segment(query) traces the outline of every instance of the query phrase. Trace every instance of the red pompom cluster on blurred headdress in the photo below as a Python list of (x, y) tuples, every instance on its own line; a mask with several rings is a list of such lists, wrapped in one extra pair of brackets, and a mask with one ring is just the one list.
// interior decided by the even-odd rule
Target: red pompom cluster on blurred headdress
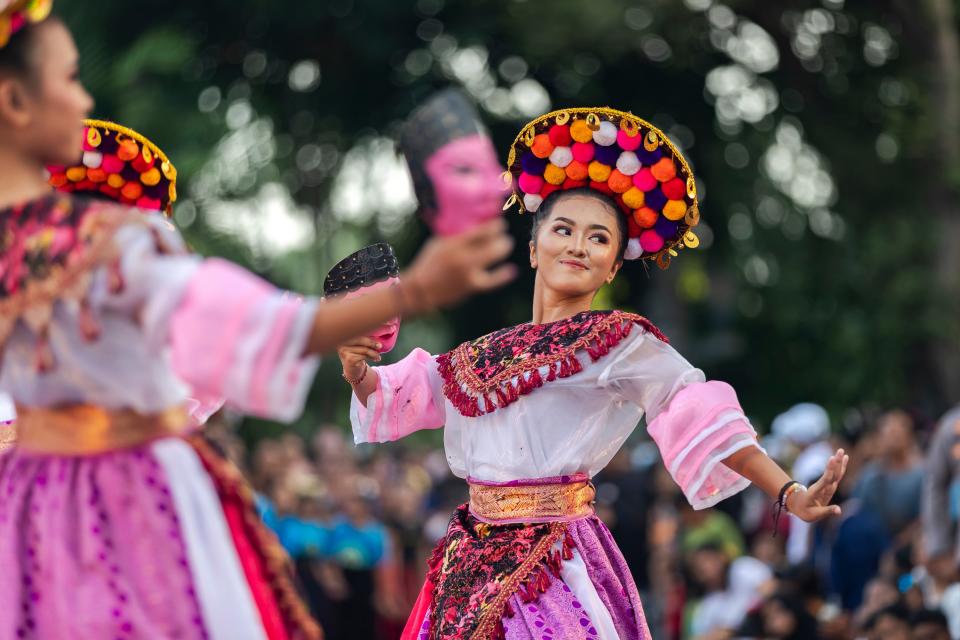
[(629, 113), (607, 108), (571, 108), (548, 113), (527, 124), (519, 133), (510, 150), (507, 162), (514, 193), (508, 204), (519, 203), (522, 211), (536, 212), (547, 197), (556, 191), (583, 188), (589, 188), (607, 195), (618, 205), (627, 218), (629, 239), (625, 257), (629, 259), (652, 259), (665, 268), (678, 249), (698, 246), (699, 241), (691, 228), (700, 222), (695, 179), (689, 166), (679, 151), (658, 128)]
[(0, 0), (0, 48), (4, 47), (9, 42), (10, 38), (28, 24), (33, 24), (41, 22), (49, 16), (52, 8), (53, 0)]
[(78, 163), (68, 167), (48, 166), (50, 184), (58, 190), (65, 192), (77, 192), (103, 196), (121, 203), (145, 209), (159, 211), (169, 216), (177, 197), (176, 186), (177, 171), (164, 153), (154, 144), (135, 131), (111, 122), (96, 120), (86, 120), (83, 135), (83, 153)]

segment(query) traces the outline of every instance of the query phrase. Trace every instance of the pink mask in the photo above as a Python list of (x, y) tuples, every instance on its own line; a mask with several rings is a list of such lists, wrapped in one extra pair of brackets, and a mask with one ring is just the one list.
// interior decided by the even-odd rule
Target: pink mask
[[(400, 325), (400, 318), (396, 317), (389, 320), (366, 336), (382, 343), (379, 353), (387, 353), (393, 349), (397, 341)], [(344, 295), (342, 299), (349, 299), (361, 297), (379, 289), (389, 287), (399, 283), (399, 278), (393, 277), (349, 292)]]
[(504, 169), (499, 163), (491, 139), (485, 135), (477, 133), (450, 141), (431, 155), (425, 164), (425, 170), (432, 183), (436, 199), (437, 209), (433, 216), (428, 216), (433, 232), (439, 235), (456, 235), (501, 214), (504, 200), (508, 189), (501, 177)]

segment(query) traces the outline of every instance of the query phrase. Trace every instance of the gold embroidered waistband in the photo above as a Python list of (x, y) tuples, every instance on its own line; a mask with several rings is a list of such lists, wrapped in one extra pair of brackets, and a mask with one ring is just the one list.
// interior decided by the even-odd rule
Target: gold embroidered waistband
[(153, 415), (143, 415), (131, 410), (111, 410), (92, 405), (74, 405), (62, 408), (40, 408), (18, 407), (15, 425), (17, 432), (16, 446), (32, 452), (60, 455), (88, 455), (132, 447), (158, 438), (182, 435), (190, 424), (186, 411), (180, 407), (172, 408)]
[(503, 524), (529, 522), (569, 521), (592, 515), (594, 511), (595, 490), (590, 480), (561, 483), (545, 483), (522, 485), (493, 485), (470, 482), (470, 512), (481, 521)]

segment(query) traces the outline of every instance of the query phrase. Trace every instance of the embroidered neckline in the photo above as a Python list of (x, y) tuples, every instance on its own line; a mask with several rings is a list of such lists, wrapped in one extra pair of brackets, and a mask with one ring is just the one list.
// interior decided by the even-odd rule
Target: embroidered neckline
[[(662, 341), (669, 341), (647, 318), (631, 313), (616, 310), (582, 312), (563, 320), (540, 324), (526, 323), (499, 330), (465, 343), (438, 357), (438, 370), (444, 382), (443, 389), (445, 395), (463, 416), (476, 417), (504, 407), (549, 382), (577, 374), (583, 367), (576, 354), (583, 348), (595, 363), (629, 335), (635, 324)], [(539, 370), (548, 367), (545, 377)]]
[(85, 338), (93, 341), (99, 334), (99, 325), (87, 302), (92, 269), (105, 265), (110, 269), (110, 289), (115, 292), (124, 288), (119, 266), (120, 250), (113, 241), (115, 232), (124, 224), (144, 221), (143, 216), (135, 210), (86, 198), (56, 193), (0, 210), (0, 349), (18, 321), (22, 321), (37, 337), (35, 364), (38, 371), (45, 372), (53, 366), (52, 352), (49, 346), (48, 331), (55, 304), (61, 300), (72, 300), (80, 305), (80, 328)]

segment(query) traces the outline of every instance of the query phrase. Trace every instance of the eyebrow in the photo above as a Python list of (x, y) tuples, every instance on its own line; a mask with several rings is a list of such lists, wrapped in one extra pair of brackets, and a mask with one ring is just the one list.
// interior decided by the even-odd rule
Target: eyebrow
[[(588, 226), (588, 229), (597, 229), (605, 231), (610, 233), (610, 229), (606, 226), (598, 223), (595, 223)], [(561, 221), (571, 225), (572, 226), (576, 226), (576, 222), (568, 218), (560, 216), (555, 217), (555, 221)]]

